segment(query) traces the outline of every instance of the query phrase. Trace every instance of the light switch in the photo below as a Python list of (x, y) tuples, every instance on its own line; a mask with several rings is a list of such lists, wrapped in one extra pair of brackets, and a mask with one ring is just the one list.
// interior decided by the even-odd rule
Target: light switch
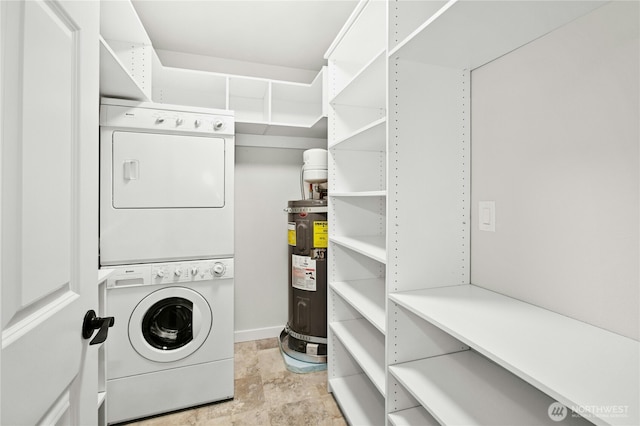
[(480, 201), (478, 210), (479, 224), (479, 230), (484, 231), (495, 232), (495, 201)]

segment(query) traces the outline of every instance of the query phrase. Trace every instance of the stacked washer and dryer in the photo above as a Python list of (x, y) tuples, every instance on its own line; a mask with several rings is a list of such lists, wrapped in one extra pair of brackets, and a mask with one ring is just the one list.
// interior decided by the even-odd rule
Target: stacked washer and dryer
[(100, 105), (100, 266), (116, 270), (107, 281), (107, 314), (116, 318), (107, 343), (107, 421), (116, 423), (233, 397), (234, 235), (234, 118), (231, 112), (225, 111), (136, 102), (104, 98)]

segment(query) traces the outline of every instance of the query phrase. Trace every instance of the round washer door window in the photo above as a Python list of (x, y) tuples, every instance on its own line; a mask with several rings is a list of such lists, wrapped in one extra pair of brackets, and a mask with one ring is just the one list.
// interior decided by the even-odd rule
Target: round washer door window
[(212, 327), (212, 313), (209, 305), (201, 295), (193, 290), (182, 287), (168, 287), (156, 291), (148, 295), (137, 305), (132, 314), (129, 323), (129, 338), (134, 349), (142, 356), (150, 360), (160, 362), (171, 362), (179, 360), (190, 355), (200, 348), (208, 336)]

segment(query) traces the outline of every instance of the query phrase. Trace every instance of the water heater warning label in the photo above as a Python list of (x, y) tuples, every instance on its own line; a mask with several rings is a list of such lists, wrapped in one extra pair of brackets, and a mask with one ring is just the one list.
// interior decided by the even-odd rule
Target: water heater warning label
[(313, 221), (313, 247), (318, 248), (328, 248), (328, 221)]
[(297, 245), (296, 238), (296, 226), (295, 222), (288, 222), (288, 244), (292, 246), (296, 246)]
[(316, 261), (307, 256), (292, 255), (292, 287), (308, 291), (316, 291)]

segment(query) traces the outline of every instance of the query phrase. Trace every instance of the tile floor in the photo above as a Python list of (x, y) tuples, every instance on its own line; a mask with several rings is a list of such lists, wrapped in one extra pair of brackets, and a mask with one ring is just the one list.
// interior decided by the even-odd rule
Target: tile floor
[(143, 420), (129, 424), (130, 426), (217, 425), (243, 425), (254, 426), (271, 425), (278, 426), (283, 425), (346, 426), (346, 423), (332, 395), (327, 392), (327, 371), (302, 374), (291, 373), (286, 368), (279, 349), (277, 338), (235, 343), (235, 398), (230, 401), (221, 402)]

